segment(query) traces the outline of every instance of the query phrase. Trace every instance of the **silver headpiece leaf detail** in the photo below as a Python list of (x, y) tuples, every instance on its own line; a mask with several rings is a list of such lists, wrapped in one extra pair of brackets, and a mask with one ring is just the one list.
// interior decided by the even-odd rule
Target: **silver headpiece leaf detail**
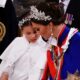
[(25, 18), (20, 21), (19, 21), (18, 25), (21, 29), (21, 25), (22, 27), (24, 23), (31, 20), (29, 19), (31, 18), (26, 17)]
[(31, 10), (29, 18), (33, 18), (39, 20), (50, 21), (52, 19), (49, 15), (47, 16), (46, 17), (45, 12), (37, 11), (39, 10), (35, 7), (37, 6), (31, 6), (31, 8), (30, 6)]

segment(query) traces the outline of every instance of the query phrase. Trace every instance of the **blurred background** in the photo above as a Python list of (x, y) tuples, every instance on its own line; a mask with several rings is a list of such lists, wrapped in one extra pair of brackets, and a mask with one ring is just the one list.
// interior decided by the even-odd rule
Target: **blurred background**
[(38, 4), (38, 3), (46, 1), (47, 0), (13, 0), (13, 4), (15, 8), (17, 17), (21, 16), (28, 8), (29, 5), (34, 4)]

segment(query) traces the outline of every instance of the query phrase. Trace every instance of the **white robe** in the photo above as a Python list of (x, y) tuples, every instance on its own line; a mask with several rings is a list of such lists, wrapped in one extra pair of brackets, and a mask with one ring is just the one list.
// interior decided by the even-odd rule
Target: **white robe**
[[(9, 73), (9, 80), (40, 80), (42, 72), (43, 68), (44, 70), (46, 59), (46, 51), (47, 49), (46, 44), (40, 37), (37, 42), (33, 43), (31, 43), (29, 44), (27, 40), (26, 41), (25, 37), (17, 37), (8, 47), (3, 53), (1, 56), (2, 62), (0, 65), (0, 74), (2, 74), (2, 72), (6, 72), (5, 71)], [(43, 47), (42, 45), (43, 43)]]

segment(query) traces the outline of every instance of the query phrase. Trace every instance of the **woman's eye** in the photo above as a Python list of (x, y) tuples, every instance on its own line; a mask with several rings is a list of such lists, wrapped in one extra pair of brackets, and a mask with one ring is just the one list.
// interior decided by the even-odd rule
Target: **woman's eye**
[(37, 33), (35, 30), (34, 33)]
[(34, 28), (34, 31), (39, 31), (39, 28)]
[(38, 28), (35, 30), (40, 31), (40, 29)]

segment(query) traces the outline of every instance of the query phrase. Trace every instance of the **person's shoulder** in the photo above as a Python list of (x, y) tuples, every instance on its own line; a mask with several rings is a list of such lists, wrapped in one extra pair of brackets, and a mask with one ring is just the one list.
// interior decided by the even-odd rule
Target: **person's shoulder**
[(69, 46), (69, 50), (71, 50), (71, 53), (75, 55), (76, 52), (80, 57), (80, 33), (78, 32), (70, 39), (69, 43), (70, 42)]
[(16, 37), (13, 41), (23, 40), (23, 37)]
[(19, 47), (23, 46), (24, 47), (28, 45), (28, 41), (23, 37), (16, 37), (12, 42), (14, 46), (15, 44), (16, 48), (18, 46)]
[[(67, 72), (66, 70), (64, 74), (61, 75), (67, 75), (65, 74), (66, 72), (73, 73), (74, 73), (78, 70), (80, 73), (80, 61), (79, 63), (80, 57), (80, 33), (78, 32), (71, 38), (70, 43), (67, 50), (64, 55), (65, 59), (64, 57), (64, 64), (65, 62), (67, 63), (63, 65), (66, 65), (62, 70), (63, 73), (66, 67)], [(72, 67), (73, 67), (73, 68), (72, 69)]]
[(72, 42), (78, 43), (79, 42), (80, 44), (80, 32), (77, 32), (71, 39)]
[(16, 42), (20, 43), (18, 42), (22, 42), (26, 41), (27, 43), (27, 39), (22, 36), (23, 37), (17, 37), (12, 41)]

